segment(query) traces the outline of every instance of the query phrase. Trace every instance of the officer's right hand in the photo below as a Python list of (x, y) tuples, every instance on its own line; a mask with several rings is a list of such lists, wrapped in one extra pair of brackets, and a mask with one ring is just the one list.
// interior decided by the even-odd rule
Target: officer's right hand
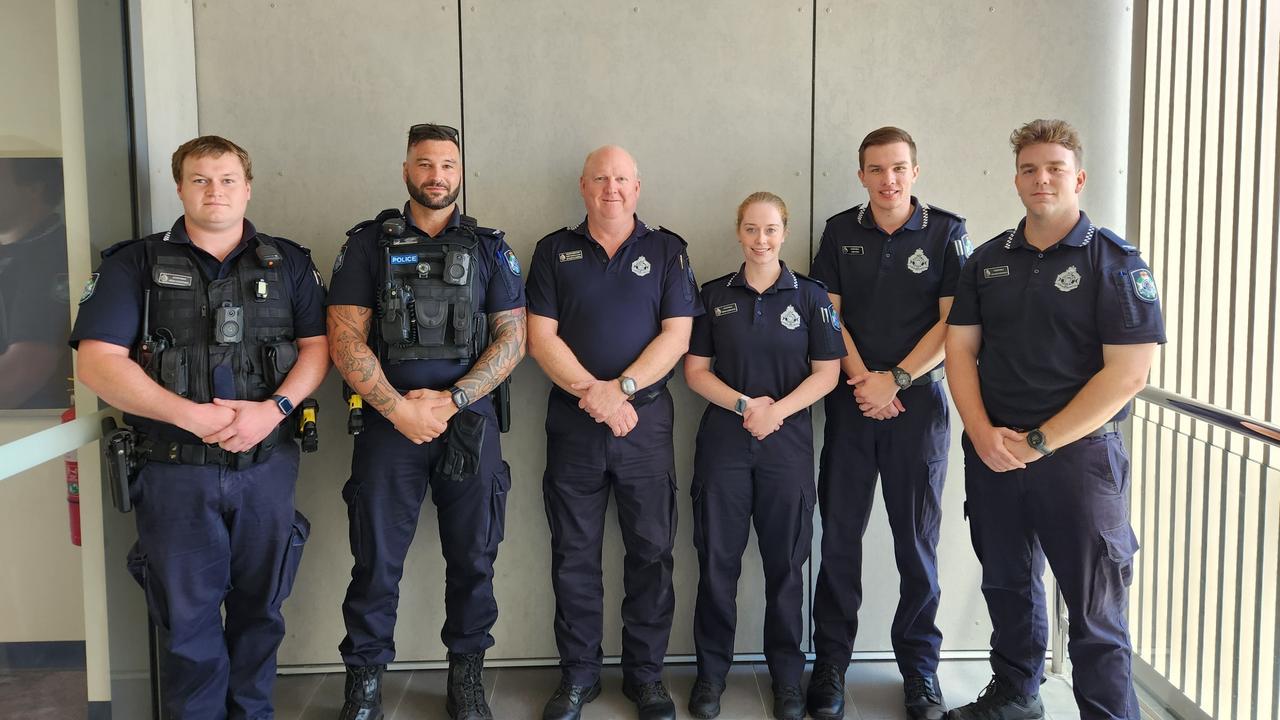
[(233, 408), (215, 405), (211, 403), (195, 404), (193, 409), (184, 414), (176, 424), (183, 429), (201, 438), (213, 435), (223, 430), (236, 420), (236, 412)]
[(902, 403), (900, 398), (894, 397), (892, 401), (887, 405), (877, 410), (864, 412), (865, 416), (878, 420), (885, 420), (897, 417), (900, 413), (905, 412), (905, 407)]
[(638, 423), (638, 416), (631, 402), (627, 401), (622, 404), (617, 412), (605, 421), (613, 433), (617, 437), (625, 437)]
[(994, 472), (1006, 472), (1011, 470), (1026, 468), (1025, 464), (1011, 454), (1005, 444), (1005, 439), (1016, 439), (1020, 437), (1019, 433), (1009, 428), (988, 426), (971, 432), (966, 427), (966, 431), (975, 450), (986, 465)]
[(420, 444), (434, 440), (447, 429), (447, 424), (436, 417), (434, 410), (446, 403), (452, 404), (450, 397), (446, 394), (443, 398), (437, 397), (406, 398), (399, 403), (389, 417), (396, 429), (402, 434), (416, 444)]

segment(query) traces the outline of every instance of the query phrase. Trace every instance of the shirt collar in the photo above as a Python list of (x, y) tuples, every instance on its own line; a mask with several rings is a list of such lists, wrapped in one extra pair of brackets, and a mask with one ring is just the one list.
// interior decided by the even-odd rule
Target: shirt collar
[[(185, 215), (179, 217), (171, 228), (163, 237), (163, 241), (178, 244), (194, 245), (185, 229)], [(242, 227), (242, 236), (238, 247), (243, 247), (257, 236), (256, 227), (245, 217)]]
[[(621, 244), (624, 246), (633, 241), (657, 230), (657, 228), (646, 224), (635, 214), (633, 214), (634, 226), (631, 235)], [(571, 232), (590, 240), (597, 242), (590, 235), (588, 225), (588, 218), (586, 216), (577, 224), (566, 228)]]
[[(781, 271), (779, 276), (772, 286), (765, 290), (762, 294), (774, 294), (780, 290), (789, 290), (798, 289), (798, 280), (794, 272), (789, 269), (784, 262), (780, 261)], [(727, 287), (741, 287), (748, 290), (745, 279), (745, 262), (740, 265), (739, 270), (732, 275), (726, 284)]]
[[(418, 234), (425, 237), (431, 237), (428, 233), (415, 225), (409, 210), (410, 204), (406, 202), (402, 211), (402, 215), (406, 221), (407, 229), (411, 228)], [(461, 215), (460, 208), (455, 204), (449, 219), (441, 232), (441, 234), (450, 229), (460, 227), (460, 219)]]
[[(915, 196), (911, 196), (913, 212), (901, 229), (916, 231), (927, 229), (929, 222), (929, 207), (923, 203)], [(869, 229), (878, 229), (869, 201), (860, 206), (857, 216), (857, 222), (863, 227)]]
[[(1079, 219), (1073, 228), (1057, 243), (1052, 246), (1065, 245), (1071, 247), (1085, 247), (1093, 241), (1098, 228), (1091, 222), (1085, 213), (1081, 210)], [(1035, 249), (1027, 240), (1025, 236), (1026, 217), (1024, 217), (1015, 229), (1008, 232), (1004, 241), (1004, 249), (1009, 251), (1025, 247)]]

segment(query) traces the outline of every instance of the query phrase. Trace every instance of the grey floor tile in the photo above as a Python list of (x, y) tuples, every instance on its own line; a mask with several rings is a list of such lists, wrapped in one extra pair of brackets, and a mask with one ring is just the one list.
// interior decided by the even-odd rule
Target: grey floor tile
[(326, 676), (318, 674), (307, 675), (283, 675), (276, 678), (272, 699), (277, 720), (298, 720)]
[[(413, 672), (407, 682), (399, 688), (399, 692), (387, 695), (384, 705), (387, 720), (447, 720), (446, 702), (448, 670), (420, 670)], [(503, 671), (497, 668), (488, 668), (485, 672), (483, 678), (486, 700), (492, 701), (494, 697), (494, 688)], [(500, 714), (494, 717), (505, 717)], [(409, 673), (394, 673), (398, 675)]]
[(848, 706), (854, 706), (863, 720), (878, 720), (906, 718), (902, 702), (902, 679), (895, 662), (852, 662), (846, 674), (846, 702)]
[[(501, 668), (493, 696), (489, 700), (494, 719), (509, 720), (521, 720), (527, 718), (539, 718), (544, 704), (558, 685), (560, 680), (560, 669), (553, 667), (538, 667), (534, 668)], [(592, 717), (589, 713), (595, 707), (593, 702), (588, 708), (588, 717)], [(486, 683), (490, 680), (486, 671)]]
[(85, 718), (87, 714), (87, 694), (86, 675), (84, 671), (15, 670), (0, 673), (0, 717), (19, 718), (34, 720), (72, 720)]

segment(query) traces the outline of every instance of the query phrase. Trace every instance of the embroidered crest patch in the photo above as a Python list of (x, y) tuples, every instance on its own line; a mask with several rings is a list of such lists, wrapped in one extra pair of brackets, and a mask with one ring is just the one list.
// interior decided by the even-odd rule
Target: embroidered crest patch
[(830, 304), (822, 309), (823, 319), (829, 325), (837, 332), (841, 332), (841, 322), (839, 317), (839, 313), (835, 310), (833, 305)]
[(1081, 276), (1074, 265), (1069, 267), (1064, 271), (1058, 275), (1055, 281), (1055, 287), (1063, 292), (1069, 292), (1079, 287), (1081, 280)]
[(929, 260), (923, 252), (923, 248), (919, 248), (907, 259), (907, 269), (916, 274), (920, 274), (926, 271), (929, 266)]
[(515, 254), (511, 249), (507, 249), (502, 254), (508, 268), (512, 274), (518, 277), (521, 273), (521, 269), (519, 261)]
[(792, 305), (788, 305), (786, 309), (781, 313), (780, 320), (783, 327), (789, 330), (794, 330), (800, 327), (801, 321), (801, 317)]
[(1158, 298), (1158, 294), (1154, 279), (1149, 269), (1142, 268), (1130, 272), (1135, 295), (1141, 300), (1148, 303), (1154, 303)]
[(78, 302), (82, 304), (92, 297), (96, 288), (96, 284), (99, 278), (99, 273), (91, 273), (90, 279), (86, 282), (80, 298)]
[(649, 274), (651, 270), (651, 265), (644, 256), (641, 256), (631, 264), (631, 268), (632, 272), (639, 277), (643, 277)]

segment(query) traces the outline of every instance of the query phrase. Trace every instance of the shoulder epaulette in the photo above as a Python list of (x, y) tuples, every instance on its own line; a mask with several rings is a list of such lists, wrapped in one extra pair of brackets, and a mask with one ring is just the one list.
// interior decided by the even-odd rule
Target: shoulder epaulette
[(966, 221), (965, 217), (952, 211), (945, 209), (933, 204), (928, 204), (929, 212), (938, 213), (953, 218), (962, 222)]
[(294, 247), (309, 256), (311, 252), (309, 248), (293, 240), (286, 238), (266, 235), (260, 233), (258, 238), (264, 238), (273, 242), (281, 242)]
[(728, 273), (703, 283), (701, 287), (705, 289), (712, 286), (722, 285), (728, 282), (738, 272), (734, 272)]
[(156, 234), (147, 238), (138, 238), (121, 241), (114, 244), (100, 252), (100, 256), (104, 259), (110, 256), (125, 247), (140, 242), (157, 237)]
[(828, 218), (826, 222), (830, 222), (835, 219), (842, 216), (857, 213), (862, 209), (862, 204), (859, 204), (838, 213)]
[(662, 226), (658, 226), (657, 230), (661, 231), (673, 237), (680, 242), (682, 246), (687, 247), (688, 243), (678, 234), (668, 228)]
[(1126, 255), (1139, 255), (1140, 251), (1134, 246), (1130, 244), (1113, 231), (1104, 227), (1098, 227), (1098, 234), (1105, 238), (1120, 248)]
[(389, 208), (382, 211), (374, 218), (362, 221), (351, 228), (345, 233), (349, 237), (354, 235), (370, 225), (383, 222), (388, 219), (401, 216), (401, 210), (396, 208)]
[(502, 239), (505, 234), (502, 230), (481, 226), (479, 226), (476, 220), (464, 214), (460, 216), (460, 225), (465, 228), (469, 229), (477, 235), (486, 235)]
[(817, 279), (792, 270), (791, 272), (794, 274), (797, 279), (818, 285), (821, 288), (825, 291), (828, 287), (823, 282)]

